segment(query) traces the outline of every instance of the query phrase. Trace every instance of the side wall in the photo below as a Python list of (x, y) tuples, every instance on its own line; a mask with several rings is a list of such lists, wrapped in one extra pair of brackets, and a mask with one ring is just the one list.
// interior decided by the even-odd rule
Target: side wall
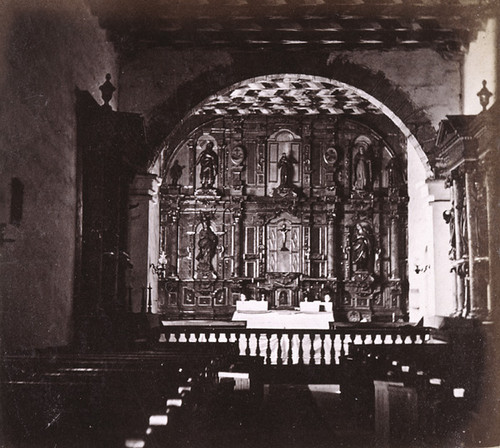
[[(106, 72), (111, 73), (116, 84), (115, 54), (104, 33), (99, 27), (96, 18), (90, 15), (83, 1), (61, 2), (47, 0), (43, 2), (1, 2), (0, 11), (2, 35), (0, 41), (0, 90), (2, 99), (0, 106), (0, 224), (7, 224), (5, 237), (14, 241), (0, 245), (0, 279), (2, 350), (7, 351), (65, 345), (72, 340), (72, 302), (74, 282), (76, 198), (76, 145), (75, 88), (89, 90), (96, 99), (100, 97), (98, 86), (103, 83)], [(24, 186), (23, 216), (19, 225), (10, 225), (11, 178), (18, 178)]]

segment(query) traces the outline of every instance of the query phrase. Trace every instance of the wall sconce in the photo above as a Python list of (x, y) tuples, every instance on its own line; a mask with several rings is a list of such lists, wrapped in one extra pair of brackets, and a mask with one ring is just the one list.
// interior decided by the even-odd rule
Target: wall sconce
[(487, 82), (488, 81), (484, 80), (482, 82), (483, 87), (482, 88), (477, 94), (479, 98), (480, 103), (483, 108), (483, 111), (485, 111), (489, 103), (490, 98), (493, 94), (488, 89), (486, 86)]
[(167, 263), (168, 259), (167, 261), (166, 255), (164, 251), (162, 251), (158, 260), (158, 264), (156, 265), (153, 263), (150, 264), (150, 267), (153, 271), (158, 277), (159, 279), (163, 279), (166, 277)]
[(429, 265), (421, 266), (416, 264), (414, 269), (416, 274), (419, 274), (421, 272), (425, 272), (430, 269), (430, 267)]

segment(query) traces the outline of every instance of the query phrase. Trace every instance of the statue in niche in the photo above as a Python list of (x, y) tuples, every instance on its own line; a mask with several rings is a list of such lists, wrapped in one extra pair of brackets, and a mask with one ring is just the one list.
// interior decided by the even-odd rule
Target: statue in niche
[(449, 244), (450, 242), (450, 249), (448, 254), (450, 260), (456, 260), (456, 244), (455, 223), (455, 219), (453, 206), (452, 208), (443, 212), (443, 218), (446, 223), (449, 227), (450, 237)]
[(216, 253), (218, 241), (217, 237), (210, 227), (210, 220), (206, 217), (202, 217), (201, 223), (203, 227), (199, 233), (198, 248), (198, 254), (196, 258), (198, 262), (198, 270), (202, 272), (213, 271), (212, 260)]
[(356, 223), (355, 228), (354, 235), (352, 244), (353, 252), (352, 251), (353, 256), (352, 263), (356, 265), (356, 270), (361, 270), (368, 271), (370, 267), (373, 253), (372, 234), (370, 223), (364, 221)]
[(206, 145), (204, 150), (200, 153), (196, 162), (196, 165), (200, 165), (200, 177), (201, 187), (204, 189), (213, 188), (217, 171), (218, 163), (218, 157), (217, 153), (213, 150), (214, 146), (213, 142), (209, 141)]
[(394, 159), (391, 159), (387, 165), (387, 171), (388, 187), (391, 189), (397, 188), (400, 186), (397, 169), (397, 164)]
[(292, 156), (285, 153), (284, 152), (278, 163), (278, 167), (280, 170), (280, 183), (279, 188), (288, 188), (292, 187), (292, 183), (294, 171), (294, 160)]
[(286, 292), (285, 291), (281, 291), (279, 294), (279, 306), (284, 306), (288, 305), (288, 296)]
[(370, 142), (367, 137), (361, 136), (356, 139), (354, 149), (356, 152), (354, 159), (353, 186), (355, 190), (368, 190), (371, 188), (372, 176), (372, 163), (369, 151), (371, 142)]
[(178, 185), (178, 182), (182, 174), (182, 173), (184, 166), (180, 165), (177, 159), (176, 159), (171, 167), (169, 172), (171, 179), (171, 185), (176, 186)]

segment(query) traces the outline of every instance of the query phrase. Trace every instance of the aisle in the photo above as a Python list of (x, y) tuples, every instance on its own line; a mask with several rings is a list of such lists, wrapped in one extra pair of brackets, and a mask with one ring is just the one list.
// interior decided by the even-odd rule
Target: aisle
[(220, 403), (207, 432), (202, 431), (192, 438), (188, 446), (197, 447), (243, 448), (288, 448), (373, 447), (373, 433), (365, 428), (359, 428), (355, 421), (343, 410), (337, 386), (277, 385), (266, 385), (263, 401), (258, 407), (252, 407), (241, 393), (236, 392), (231, 399)]

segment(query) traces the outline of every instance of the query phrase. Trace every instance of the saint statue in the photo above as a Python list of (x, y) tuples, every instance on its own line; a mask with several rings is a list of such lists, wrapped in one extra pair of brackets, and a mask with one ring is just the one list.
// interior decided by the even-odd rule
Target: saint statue
[(198, 269), (201, 271), (209, 271), (213, 270), (212, 263), (211, 265), (212, 260), (215, 255), (218, 242), (218, 238), (217, 237), (210, 227), (210, 223), (208, 217), (202, 217), (202, 228), (199, 233), (198, 248), (198, 254), (196, 258), (198, 262)]
[(373, 251), (372, 245), (372, 241), (370, 224), (365, 221), (356, 224), (353, 242), (353, 262), (356, 266), (356, 270), (369, 270)]
[(169, 171), (171, 179), (171, 185), (176, 186), (177, 186), (179, 180), (182, 174), (182, 173), (184, 166), (180, 165), (177, 159), (176, 159), (173, 164)]
[(200, 180), (202, 188), (213, 188), (217, 171), (218, 163), (218, 157), (217, 153), (213, 150), (214, 146), (213, 142), (209, 141), (206, 145), (204, 150), (200, 153), (196, 162), (197, 165), (200, 165)]
[(449, 227), (450, 237), (449, 243), (450, 245), (450, 249), (448, 254), (450, 260), (456, 260), (456, 243), (455, 224), (455, 220), (454, 211), (453, 207), (443, 212), (443, 218)]
[(355, 147), (357, 150), (354, 160), (353, 187), (357, 190), (366, 190), (371, 188), (371, 176), (372, 172), (371, 167), (371, 160), (369, 154), (369, 143), (364, 139), (356, 142)]
[(294, 170), (293, 164), (294, 162), (293, 157), (289, 156), (284, 152), (278, 163), (278, 167), (280, 171), (280, 183), (279, 188), (288, 188), (292, 187), (292, 183)]

